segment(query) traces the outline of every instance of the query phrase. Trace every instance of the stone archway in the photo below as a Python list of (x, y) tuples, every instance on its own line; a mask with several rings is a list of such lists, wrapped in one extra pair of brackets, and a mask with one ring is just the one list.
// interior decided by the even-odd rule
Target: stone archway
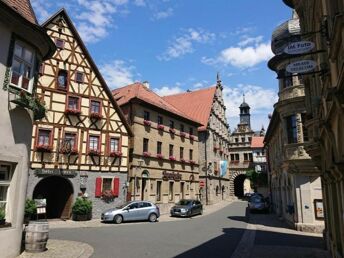
[(46, 199), (46, 215), (48, 219), (56, 218), (69, 219), (71, 214), (71, 210), (73, 199), (73, 195), (74, 191), (71, 183), (68, 179), (58, 176), (50, 176), (41, 180), (35, 187), (33, 193), (33, 199)]
[(246, 171), (235, 171), (231, 176), (229, 184), (230, 184), (230, 195), (234, 197), (235, 196), (240, 197), (238, 198), (243, 197), (244, 193), (244, 181), (246, 178)]

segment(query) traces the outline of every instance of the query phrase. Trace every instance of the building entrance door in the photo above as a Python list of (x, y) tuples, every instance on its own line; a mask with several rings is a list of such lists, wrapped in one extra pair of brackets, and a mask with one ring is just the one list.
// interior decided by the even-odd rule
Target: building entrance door
[(47, 218), (51, 219), (52, 218), (56, 218), (69, 219), (71, 214), (71, 210), (73, 198), (73, 188), (71, 183), (68, 179), (58, 176), (51, 176), (41, 180), (36, 186), (33, 193), (33, 199), (46, 199), (46, 214)]

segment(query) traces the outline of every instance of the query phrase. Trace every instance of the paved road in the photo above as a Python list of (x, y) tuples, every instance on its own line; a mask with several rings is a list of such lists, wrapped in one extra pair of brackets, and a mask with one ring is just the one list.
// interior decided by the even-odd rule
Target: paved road
[(50, 238), (55, 239), (71, 240), (84, 242), (90, 244), (94, 249), (93, 258), (111, 258), (116, 257), (127, 258), (146, 257), (153, 258), (176, 257), (180, 258), (193, 257), (210, 257), (214, 258), (219, 257), (230, 257), (234, 251), (240, 240), (247, 225), (245, 215), (246, 202), (235, 202), (220, 210), (211, 214), (204, 216), (199, 216), (189, 219), (181, 219), (176, 221), (152, 223), (127, 223), (119, 225), (112, 225), (108, 227), (89, 228), (55, 229), (50, 231)]

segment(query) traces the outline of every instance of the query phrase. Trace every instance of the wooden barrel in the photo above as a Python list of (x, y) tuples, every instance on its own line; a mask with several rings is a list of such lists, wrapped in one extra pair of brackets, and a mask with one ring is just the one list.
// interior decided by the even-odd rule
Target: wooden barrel
[(26, 232), (25, 237), (25, 251), (30, 252), (44, 252), (46, 249), (47, 242), (49, 237), (49, 226), (48, 222), (44, 221), (30, 221), (28, 225), (25, 229)]

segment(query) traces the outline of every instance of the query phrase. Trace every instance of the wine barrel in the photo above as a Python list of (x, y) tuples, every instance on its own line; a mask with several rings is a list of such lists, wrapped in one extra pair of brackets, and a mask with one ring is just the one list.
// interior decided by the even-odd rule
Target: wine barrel
[(49, 236), (49, 226), (48, 222), (44, 221), (43, 222), (39, 221), (30, 221), (28, 225), (26, 226), (25, 231), (26, 232), (25, 237), (25, 251), (28, 252), (33, 252), (35, 253), (40, 252), (44, 252), (46, 249), (47, 251), (46, 247)]

